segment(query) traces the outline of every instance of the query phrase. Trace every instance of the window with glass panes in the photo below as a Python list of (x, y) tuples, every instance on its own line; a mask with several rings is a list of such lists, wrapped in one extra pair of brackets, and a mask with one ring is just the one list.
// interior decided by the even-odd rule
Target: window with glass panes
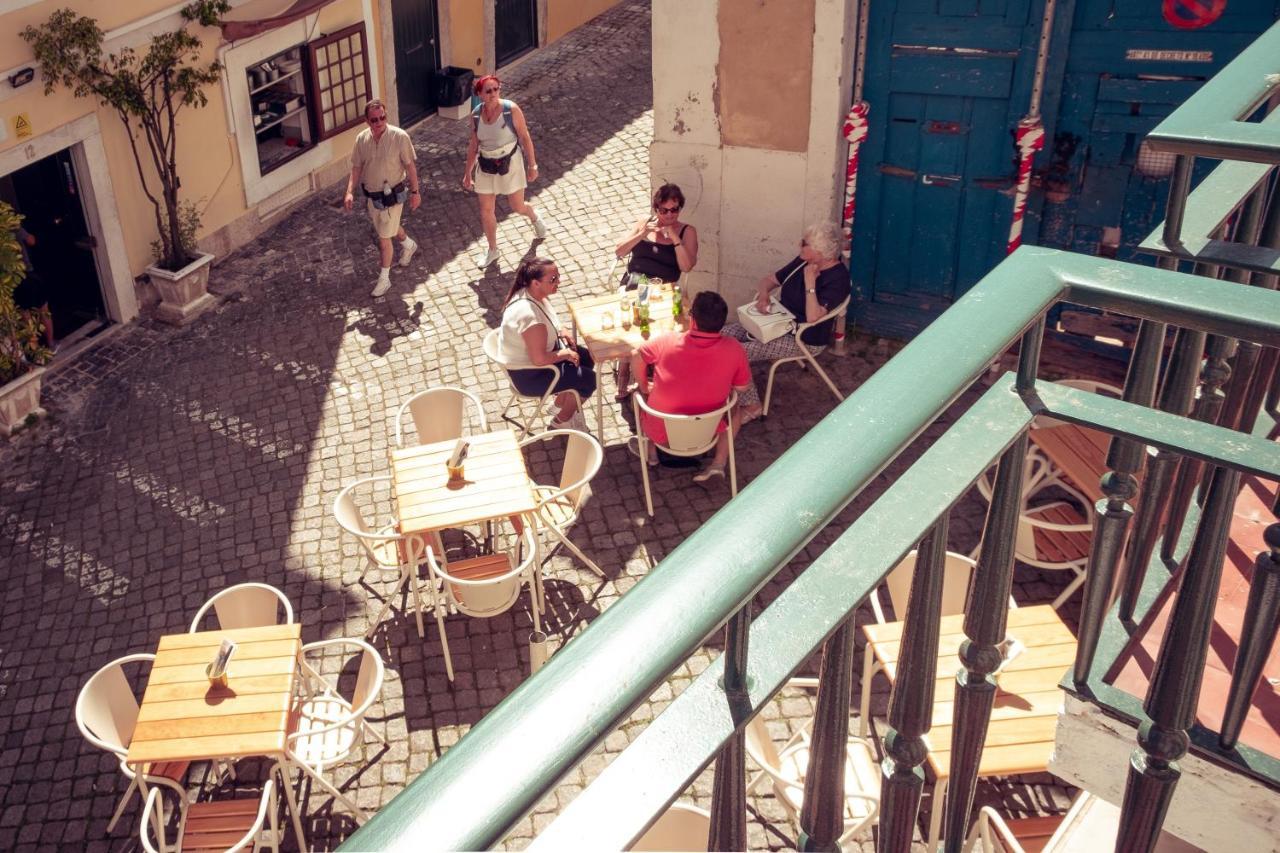
[(330, 137), (362, 122), (364, 106), (370, 98), (369, 70), (365, 30), (362, 22), (313, 41), (307, 45), (313, 96), (310, 101), (314, 125), (320, 139)]

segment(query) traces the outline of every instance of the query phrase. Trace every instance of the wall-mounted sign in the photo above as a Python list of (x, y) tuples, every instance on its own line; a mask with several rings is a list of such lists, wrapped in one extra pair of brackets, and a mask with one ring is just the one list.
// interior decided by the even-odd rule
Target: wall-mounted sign
[(1218, 20), (1226, 9), (1227, 0), (1162, 0), (1162, 15), (1168, 23), (1179, 29), (1197, 29), (1208, 25)]
[(15, 89), (31, 82), (34, 78), (34, 67), (26, 67), (9, 76), (8, 79), (11, 87)]
[(12, 119), (12, 124), (16, 139), (22, 139), (27, 138), (33, 135), (33, 127), (28, 113), (20, 113)]
[(1127, 49), (1125, 56), (1126, 61), (1190, 62), (1201, 63), (1209, 63), (1213, 61), (1213, 51), (1205, 51), (1146, 49)]

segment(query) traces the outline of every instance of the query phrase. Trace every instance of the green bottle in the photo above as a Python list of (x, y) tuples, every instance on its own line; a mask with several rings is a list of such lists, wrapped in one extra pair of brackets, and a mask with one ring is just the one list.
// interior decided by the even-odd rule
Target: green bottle
[(678, 322), (682, 318), (683, 312), (683, 303), (682, 290), (679, 284), (673, 285), (672, 300), (672, 316), (674, 320)]
[(639, 302), (639, 327), (642, 337), (647, 337), (650, 332), (650, 314), (648, 301)]

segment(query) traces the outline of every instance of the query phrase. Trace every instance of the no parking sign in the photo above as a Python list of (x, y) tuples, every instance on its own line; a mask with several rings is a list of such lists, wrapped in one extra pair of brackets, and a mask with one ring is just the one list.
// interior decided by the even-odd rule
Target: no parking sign
[(1197, 29), (1211, 24), (1219, 19), (1227, 7), (1227, 0), (1162, 0), (1162, 15), (1168, 23), (1180, 29)]

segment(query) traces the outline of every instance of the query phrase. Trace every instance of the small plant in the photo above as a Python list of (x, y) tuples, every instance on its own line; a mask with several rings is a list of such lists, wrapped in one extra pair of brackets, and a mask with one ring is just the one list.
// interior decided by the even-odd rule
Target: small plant
[[(185, 23), (176, 31), (154, 34), (143, 52), (126, 47), (113, 54), (103, 54), (103, 33), (94, 19), (65, 8), (54, 12), (43, 26), (27, 26), (20, 35), (32, 47), (45, 79), (45, 94), (51, 94), (59, 85), (70, 89), (76, 97), (96, 97), (102, 105), (114, 109), (126, 128), (142, 188), (153, 208), (159, 239), (158, 266), (175, 272), (195, 259), (195, 233), (200, 221), (195, 212), (195, 227), (183, 230), (192, 217), (180, 208), (179, 191), (181, 184), (176, 157), (177, 115), (183, 107), (204, 107), (208, 101), (204, 88), (218, 81), (222, 66), (217, 60), (205, 65), (200, 56), (202, 41), (186, 29), (189, 23), (213, 27), (230, 8), (228, 0), (196, 0), (180, 10)], [(142, 155), (143, 143), (161, 187), (155, 192)]]
[(53, 352), (42, 344), (47, 309), (21, 309), (14, 302), (15, 291), (26, 275), (26, 266), (16, 232), (23, 218), (7, 204), (0, 201), (0, 385), (4, 385), (30, 371), (33, 367), (45, 364), (52, 358)]
[[(192, 247), (196, 245), (196, 237), (201, 221), (200, 210), (196, 202), (186, 200), (179, 202), (178, 223), (179, 240), (183, 246)], [(164, 243), (159, 237), (151, 242), (150, 246), (153, 256), (158, 259), (164, 257)], [(168, 230), (168, 215), (164, 212), (161, 216), (162, 227), (160, 233), (164, 235)]]

